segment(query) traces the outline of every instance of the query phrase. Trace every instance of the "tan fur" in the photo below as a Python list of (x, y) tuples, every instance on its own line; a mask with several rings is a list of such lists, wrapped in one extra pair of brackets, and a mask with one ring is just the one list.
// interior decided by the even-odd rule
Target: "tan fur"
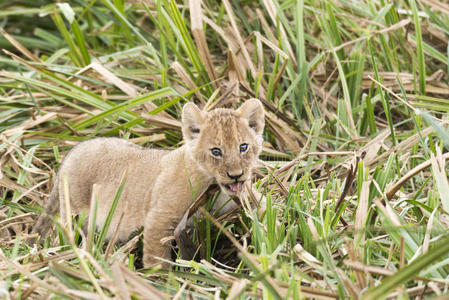
[[(107, 236), (111, 237), (123, 212), (124, 216), (119, 228), (119, 239), (126, 239), (132, 231), (144, 225), (144, 265), (148, 267), (159, 261), (155, 257), (169, 258), (169, 247), (160, 243), (162, 238), (172, 235), (173, 231), (180, 219), (195, 199), (195, 196), (205, 190), (215, 179), (225, 193), (231, 196), (239, 194), (230, 190), (229, 185), (236, 182), (235, 176), (243, 173), (237, 181), (248, 181), (251, 177), (251, 171), (261, 150), (264, 116), (263, 107), (257, 99), (249, 99), (237, 111), (219, 108), (209, 112), (204, 112), (190, 102), (183, 107), (182, 126), (185, 145), (173, 151), (146, 149), (117, 138), (98, 138), (81, 143), (72, 149), (62, 163), (46, 209), (48, 215), (53, 215), (57, 213), (63, 190), (62, 178), (66, 175), (69, 187), (71, 209), (74, 214), (88, 213), (93, 185), (98, 185), (99, 200), (96, 227), (102, 227), (124, 171), (128, 169), (127, 181), (120, 199)], [(45, 236), (50, 227), (50, 219), (43, 215), (39, 219), (33, 231)], [(211, 153), (211, 149), (216, 147), (222, 150), (222, 157), (214, 157)], [(244, 143), (249, 145), (247, 152), (241, 153), (239, 146)]]

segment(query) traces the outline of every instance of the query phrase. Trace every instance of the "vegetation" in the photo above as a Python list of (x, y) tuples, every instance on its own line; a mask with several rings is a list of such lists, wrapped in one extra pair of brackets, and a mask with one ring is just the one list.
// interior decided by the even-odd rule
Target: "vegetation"
[[(449, 221), (448, 147), (449, 5), (436, 0), (360, 1), (273, 0), (173, 1), (76, 0), (60, 4), (44, 0), (3, 1), (0, 5), (0, 84), (0, 296), (9, 299), (93, 299), (115, 297), (126, 299), (194, 298), (271, 299), (311, 297), (319, 299), (348, 298), (381, 299), (385, 297), (417, 298), (448, 293), (449, 255), (448, 229)], [(264, 150), (256, 184), (267, 198), (267, 210), (261, 217), (246, 207), (230, 215), (209, 217), (207, 213), (197, 220), (194, 242), (199, 248), (195, 261), (176, 260), (171, 271), (142, 269), (139, 234), (124, 244), (114, 245), (89, 229), (85, 238), (79, 228), (83, 218), (75, 219), (71, 227), (58, 226), (43, 246), (27, 246), (31, 229), (48, 194), (59, 162), (75, 143), (97, 136), (119, 136), (144, 146), (175, 148), (181, 143), (179, 116), (183, 103), (193, 101), (207, 108), (236, 106), (249, 97), (261, 98), (267, 111)]]

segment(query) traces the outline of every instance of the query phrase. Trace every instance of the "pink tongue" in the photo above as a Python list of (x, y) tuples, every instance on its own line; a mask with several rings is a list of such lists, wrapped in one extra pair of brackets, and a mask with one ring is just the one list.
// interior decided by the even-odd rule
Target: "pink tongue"
[(239, 183), (231, 183), (233, 184), (229, 184), (230, 189), (234, 192), (237, 192), (238, 189), (241, 188), (241, 184)]

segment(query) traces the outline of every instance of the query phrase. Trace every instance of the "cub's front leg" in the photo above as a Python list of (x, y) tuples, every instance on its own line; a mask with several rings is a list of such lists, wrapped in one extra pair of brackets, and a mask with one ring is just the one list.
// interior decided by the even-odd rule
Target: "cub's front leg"
[[(150, 267), (162, 262), (156, 258), (159, 257), (170, 261), (170, 246), (171, 242), (162, 243), (161, 239), (172, 235), (175, 227), (182, 217), (182, 213), (178, 215), (177, 213), (169, 212), (163, 205), (159, 205), (156, 207), (151, 208), (144, 222), (144, 242), (143, 253), (144, 267)], [(169, 264), (162, 263), (163, 268), (167, 268)], [(159, 199), (163, 201), (167, 199)]]
[[(152, 194), (152, 198), (149, 210), (144, 223), (144, 254), (143, 258), (145, 267), (149, 267), (161, 261), (156, 258), (159, 257), (170, 260), (170, 242), (162, 244), (160, 239), (173, 235), (174, 230), (186, 211), (194, 201), (194, 195), (188, 185), (172, 183), (168, 184), (156, 184)], [(162, 263), (164, 268), (168, 267), (168, 264)]]

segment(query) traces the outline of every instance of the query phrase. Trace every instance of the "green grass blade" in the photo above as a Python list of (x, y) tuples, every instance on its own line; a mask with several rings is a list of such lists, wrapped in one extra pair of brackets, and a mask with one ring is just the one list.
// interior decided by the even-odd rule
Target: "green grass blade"
[(64, 39), (68, 46), (70, 50), (69, 54), (75, 63), (76, 65), (81, 67), (84, 66), (79, 51), (74, 42), (69, 32), (66, 27), (62, 18), (59, 13), (52, 14), (52, 18), (54, 22)]
[(420, 93), (424, 95), (426, 92), (426, 70), (424, 53), (423, 48), (423, 43), (421, 29), (418, 12), (417, 6), (415, 0), (410, 0), (409, 2), (412, 10), (413, 16), (413, 20), (415, 28), (416, 35), (417, 49), (418, 64), (419, 72), (419, 83)]
[(120, 181), (117, 191), (112, 202), (108, 213), (103, 226), (100, 232), (98, 239), (96, 243), (96, 247), (97, 249), (101, 249), (107, 234), (113, 217), (117, 206), (121, 196), (126, 183), (127, 178), (127, 174), (129, 170), (125, 170)]
[(363, 295), (363, 299), (372, 300), (383, 298), (389, 294), (392, 290), (401, 285), (414, 278), (423, 270), (427, 268), (449, 252), (449, 236), (444, 236), (438, 240), (428, 252), (420, 256), (408, 265), (394, 274), (385, 278), (379, 285), (370, 289)]

